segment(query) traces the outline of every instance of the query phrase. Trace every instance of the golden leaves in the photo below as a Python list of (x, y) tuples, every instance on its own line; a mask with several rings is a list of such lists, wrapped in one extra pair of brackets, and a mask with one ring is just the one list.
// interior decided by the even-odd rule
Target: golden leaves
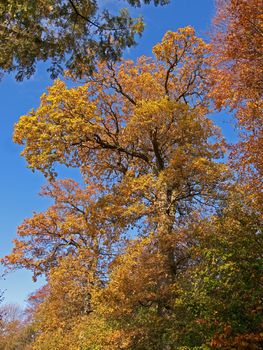
[[(49, 179), (49, 183), (41, 193), (54, 199), (54, 204), (44, 212), (25, 220), (18, 230), (19, 237), (12, 255), (8, 258), (10, 263), (32, 269), (36, 275), (44, 272), (49, 280), (50, 293), (38, 312), (38, 320), (41, 331), (36, 341), (36, 349), (41, 349), (41, 341), (49, 348), (64, 349), (70, 346), (70, 337), (62, 335), (66, 333), (71, 335), (77, 349), (82, 346), (88, 348), (94, 345), (99, 349), (129, 349), (139, 338), (143, 349), (151, 343), (153, 348), (159, 348), (164, 340), (155, 334), (155, 322), (159, 323), (161, 329), (167, 321), (169, 332), (175, 319), (170, 317), (175, 304), (180, 306), (180, 300), (175, 301), (182, 287), (179, 282), (181, 273), (191, 265), (189, 253), (192, 241), (186, 229), (189, 223), (199, 216), (207, 214), (212, 206), (217, 204), (225, 190), (228, 175), (226, 167), (217, 161), (223, 154), (222, 139), (217, 129), (206, 116), (208, 109), (203, 75), (206, 69), (206, 44), (196, 36), (193, 28), (187, 27), (175, 33), (168, 32), (161, 43), (154, 47), (156, 61), (142, 56), (137, 62), (124, 61), (116, 65), (99, 63), (97, 71), (83, 85), (68, 89), (63, 81), (56, 81), (42, 97), (40, 107), (29, 115), (22, 117), (16, 127), (14, 139), (25, 146), (23, 153), (31, 167), (42, 171)], [(84, 179), (82, 188), (72, 180), (55, 180), (54, 170), (57, 162), (63, 165), (79, 168)], [(97, 324), (103, 336), (95, 341), (94, 328)], [(135, 318), (130, 323), (125, 323), (128, 315)], [(51, 336), (53, 343), (44, 343)]]

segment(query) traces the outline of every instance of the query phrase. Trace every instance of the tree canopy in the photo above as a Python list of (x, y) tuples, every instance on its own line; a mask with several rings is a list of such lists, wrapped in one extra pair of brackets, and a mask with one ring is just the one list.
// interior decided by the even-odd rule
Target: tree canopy
[[(29, 78), (35, 71), (37, 62), (49, 60), (50, 64), (49, 70), (52, 78), (57, 77), (65, 67), (69, 69), (79, 76), (81, 75), (81, 68), (83, 64), (92, 72), (95, 67), (95, 61), (100, 60), (116, 61), (120, 58), (125, 48), (136, 44), (136, 35), (141, 35), (143, 28), (142, 18), (132, 18), (127, 8), (118, 9), (118, 5), (112, 12), (99, 1), (93, 0), (27, 0), (23, 1), (13, 0), (0, 0), (0, 69), (4, 72), (15, 71), (17, 80), (21, 80), (25, 77)], [(169, 2), (166, 0), (126, 0), (127, 6), (139, 7), (143, 4), (163, 5)]]

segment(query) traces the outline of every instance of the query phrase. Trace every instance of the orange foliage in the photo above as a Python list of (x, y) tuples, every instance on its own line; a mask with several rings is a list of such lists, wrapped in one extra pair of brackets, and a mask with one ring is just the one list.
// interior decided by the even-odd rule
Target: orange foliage
[(212, 45), (211, 72), (210, 77), (212, 85), (212, 90), (211, 94), (217, 108), (226, 107), (234, 110), (241, 132), (241, 139), (238, 146), (233, 149), (232, 155), (243, 177), (247, 179), (248, 189), (252, 194), (251, 200), (259, 201), (259, 205), (263, 205), (261, 196), (262, 184), (263, 166), (262, 162), (263, 156), (263, 131), (262, 127), (263, 123), (262, 95), (263, 89), (263, 49), (263, 23), (262, 10), (263, 4), (262, 0), (217, 0), (217, 12), (214, 22), (214, 27), (215, 31), (213, 36)]

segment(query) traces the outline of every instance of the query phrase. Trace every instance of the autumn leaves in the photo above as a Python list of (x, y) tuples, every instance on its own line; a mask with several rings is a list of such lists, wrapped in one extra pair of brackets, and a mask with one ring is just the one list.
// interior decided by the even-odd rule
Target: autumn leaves
[[(134, 349), (231, 349), (260, 349), (260, 228), (259, 207), (250, 205), (246, 197), (246, 183), (237, 184), (227, 164), (222, 162), (225, 144), (218, 130), (207, 116), (211, 109), (211, 90), (218, 104), (220, 81), (209, 90), (214, 69), (210, 67), (209, 48), (195, 33), (192, 26), (166, 33), (162, 41), (153, 48), (154, 58), (140, 57), (137, 62), (126, 61), (116, 64), (100, 63), (92, 76), (86, 75), (84, 84), (71, 88), (58, 79), (43, 97), (39, 108), (22, 117), (16, 126), (14, 140), (25, 146), (22, 153), (31, 168), (39, 170), (47, 176), (48, 184), (42, 193), (54, 199), (54, 204), (44, 212), (25, 220), (19, 229), (13, 252), (4, 259), (7, 265), (30, 268), (36, 276), (43, 274), (47, 277), (48, 290), (43, 300), (31, 310), (36, 334), (30, 349)], [(79, 169), (83, 179), (82, 187), (71, 179), (63, 180), (57, 178), (57, 163)]]

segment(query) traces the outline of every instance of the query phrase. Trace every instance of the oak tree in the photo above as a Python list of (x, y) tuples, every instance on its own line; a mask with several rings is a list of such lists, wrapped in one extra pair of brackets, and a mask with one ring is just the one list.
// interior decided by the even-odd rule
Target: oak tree
[[(227, 192), (229, 172), (226, 166), (218, 160), (225, 154), (220, 131), (207, 116), (209, 109), (204, 79), (207, 69), (207, 45), (197, 37), (193, 28), (187, 27), (174, 32), (166, 33), (162, 41), (153, 47), (154, 58), (140, 57), (137, 62), (125, 61), (114, 65), (108, 62), (101, 62), (92, 76), (85, 74), (86, 83), (69, 89), (64, 82), (57, 80), (42, 97), (39, 108), (22, 117), (16, 126), (14, 137), (16, 142), (24, 145), (23, 154), (31, 168), (41, 171), (49, 181), (42, 193), (53, 198), (54, 204), (45, 211), (25, 220), (19, 228), (13, 252), (3, 260), (9, 266), (30, 268), (36, 277), (40, 274), (45, 274), (50, 288), (47, 297), (35, 314), (39, 327), (36, 349), (68, 348), (73, 338), (76, 349), (81, 346), (88, 348), (96, 344), (98, 349), (129, 349), (135, 338), (138, 345), (135, 349), (158, 348), (163, 349), (164, 345), (176, 341), (172, 331), (176, 322), (172, 316), (176, 309), (175, 296), (181, 289), (179, 277), (195, 263), (188, 251), (194, 243), (186, 230), (195, 217), (207, 217), (218, 209)], [(82, 186), (71, 180), (57, 180), (58, 164), (79, 169), (83, 180)], [(134, 316), (134, 328), (125, 325), (125, 314)], [(101, 335), (96, 341), (96, 329), (101, 329)], [(155, 320), (161, 328), (156, 331)], [(121, 327), (118, 322), (121, 315)]]
[[(55, 200), (55, 204), (44, 213), (36, 214), (18, 229), (21, 240), (16, 241), (14, 253), (8, 257), (10, 262), (31, 268), (40, 273), (53, 264), (55, 258), (68, 252), (73, 252), (88, 244), (95, 256), (108, 249), (101, 249), (99, 242), (110, 244), (118, 242), (120, 236), (127, 234), (133, 228), (137, 234), (148, 234), (154, 231), (161, 250), (165, 250), (172, 274), (174, 262), (173, 252), (163, 242), (172, 240), (174, 227), (182, 222), (182, 218), (198, 208), (214, 205), (222, 193), (227, 173), (226, 166), (215, 161), (223, 155), (218, 130), (206, 116), (205, 90), (202, 78), (205, 67), (206, 44), (195, 36), (193, 28), (187, 27), (175, 33), (168, 32), (161, 43), (153, 48), (156, 59), (141, 57), (136, 64), (127, 60), (117, 66), (102, 63), (97, 71), (84, 85), (68, 89), (63, 81), (56, 81), (47, 94), (42, 95), (40, 108), (23, 117), (16, 126), (15, 141), (25, 145), (23, 153), (31, 167), (40, 170), (50, 178), (51, 186), (47, 191)], [(55, 183), (53, 165), (58, 162), (73, 167), (79, 167), (86, 184), (84, 190), (79, 190), (73, 182)]]

